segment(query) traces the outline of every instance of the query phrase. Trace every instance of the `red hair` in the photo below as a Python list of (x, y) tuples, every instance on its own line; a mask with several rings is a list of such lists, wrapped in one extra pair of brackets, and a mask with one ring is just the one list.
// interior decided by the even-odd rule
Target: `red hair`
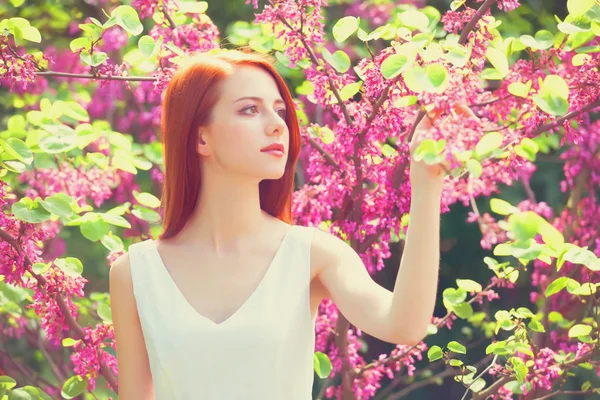
[(261, 209), (287, 223), (292, 223), (291, 206), (291, 199), (294, 186), (294, 173), (300, 150), (300, 138), (298, 120), (292, 96), (284, 80), (275, 68), (273, 58), (267, 55), (246, 50), (222, 50), (218, 52), (196, 54), (177, 70), (166, 89), (162, 107), (161, 124), (161, 132), (165, 165), (164, 183), (162, 193), (163, 231), (159, 238), (169, 238), (175, 236), (184, 226), (194, 209), (202, 186), (200, 156), (197, 152), (197, 137), (198, 128), (210, 123), (210, 116), (219, 96), (219, 84), (234, 72), (236, 66), (245, 65), (255, 66), (263, 69), (274, 78), (287, 110), (286, 122), (289, 132), (289, 152), (284, 174), (279, 180), (262, 180), (259, 185)]

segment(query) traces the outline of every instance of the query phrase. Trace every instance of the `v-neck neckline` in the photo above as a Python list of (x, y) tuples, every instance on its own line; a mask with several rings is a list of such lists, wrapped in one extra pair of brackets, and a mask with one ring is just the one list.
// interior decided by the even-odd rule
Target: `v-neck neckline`
[(217, 322), (208, 317), (201, 314), (195, 309), (183, 293), (169, 272), (164, 262), (154, 239), (150, 239), (151, 244), (160, 268), (166, 274), (166, 279), (185, 305), (199, 318), (216, 327), (224, 326), (236, 317), (258, 293), (269, 276), (287, 241), (295, 227), (295, 225), (291, 225), (288, 229), (280, 243), (271, 261), (259, 283), (244, 302), (228, 317), (221, 322)]

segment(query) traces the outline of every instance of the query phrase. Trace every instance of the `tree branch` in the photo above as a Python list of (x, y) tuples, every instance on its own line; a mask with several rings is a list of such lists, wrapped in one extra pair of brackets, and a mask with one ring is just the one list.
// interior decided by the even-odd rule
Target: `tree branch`
[(466, 24), (464, 29), (462, 32), (458, 42), (459, 44), (463, 45), (467, 42), (469, 33), (470, 33), (480, 19), (488, 12), (491, 7), (497, 0), (486, 0), (479, 8), (471, 20)]
[[(0, 230), (0, 238), (13, 247), (13, 249), (24, 256), (24, 263), (28, 271), (36, 280), (41, 291), (45, 292), (44, 288), (47, 282), (45, 278), (31, 270), (32, 263), (28, 255), (23, 249), (20, 243), (8, 233), (1, 229)], [(61, 295), (56, 294), (55, 299), (65, 319), (65, 323), (74, 331), (78, 339), (81, 339), (85, 344), (85, 332), (81, 326), (77, 323), (65, 301)], [(104, 363), (100, 361), (100, 372), (115, 391), (117, 391), (118, 386), (118, 382), (117, 378), (109, 367)]]

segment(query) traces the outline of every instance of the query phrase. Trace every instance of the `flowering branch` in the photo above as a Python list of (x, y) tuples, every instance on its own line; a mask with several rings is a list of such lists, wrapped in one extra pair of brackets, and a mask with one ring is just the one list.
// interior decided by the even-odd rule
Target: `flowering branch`
[[(473, 394), (472, 400), (482, 400), (486, 399), (493, 394), (497, 392), (498, 389), (504, 385), (509, 382), (515, 381), (517, 378), (512, 375), (506, 375), (496, 381), (486, 389), (479, 392)], [(593, 355), (593, 351), (590, 352), (581, 357), (577, 359), (564, 362), (556, 364), (561, 368), (565, 368), (573, 367), (588, 361)], [(535, 370), (533, 373), (535, 374), (541, 372), (541, 370)]]
[[(44, 288), (47, 282), (44, 277), (34, 272), (31, 268), (33, 264), (27, 253), (23, 249), (20, 243), (8, 233), (1, 229), (0, 230), (0, 238), (13, 247), (18, 253), (23, 255), (25, 267), (37, 281), (41, 291), (45, 293), (45, 289)], [(65, 318), (65, 322), (75, 333), (77, 338), (85, 342), (86, 333), (83, 329), (77, 322), (73, 316), (63, 297), (57, 293), (55, 298), (58, 305)], [(100, 372), (112, 388), (116, 391), (118, 387), (118, 382), (116, 377), (108, 366), (101, 360), (99, 360), (100, 366)]]
[(459, 44), (463, 45), (467, 42), (469, 33), (470, 33), (480, 19), (488, 12), (491, 7), (497, 0), (486, 0), (479, 8), (472, 19), (468, 22), (462, 32), (458, 42)]

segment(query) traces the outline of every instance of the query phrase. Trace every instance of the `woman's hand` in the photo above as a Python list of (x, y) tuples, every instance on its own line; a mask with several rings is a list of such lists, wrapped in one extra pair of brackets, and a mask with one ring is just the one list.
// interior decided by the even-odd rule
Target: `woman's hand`
[[(432, 129), (436, 120), (441, 113), (435, 109), (431, 109), (426, 112), (424, 117), (417, 126), (410, 144), (411, 161), (410, 166), (410, 178), (413, 189), (423, 186), (441, 186), (445, 176), (449, 171), (449, 165), (447, 161), (432, 165), (428, 165), (422, 160), (416, 162), (415, 157), (416, 151), (421, 142), (428, 136), (427, 132)], [(478, 118), (469, 107), (463, 104), (455, 103), (451, 112), (454, 118), (463, 118), (476, 119)]]

